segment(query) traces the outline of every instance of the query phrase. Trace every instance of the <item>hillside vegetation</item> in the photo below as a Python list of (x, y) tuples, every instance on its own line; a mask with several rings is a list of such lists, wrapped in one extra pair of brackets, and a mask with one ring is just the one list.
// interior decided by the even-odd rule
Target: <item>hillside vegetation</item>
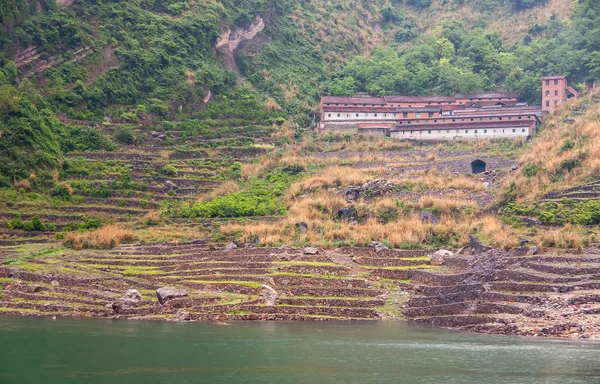
[[(386, 140), (330, 135), (322, 137), (310, 131), (321, 94), (345, 95), (364, 90), (373, 94), (448, 94), (456, 92), (512, 89), (521, 91), (523, 100), (533, 102), (539, 99), (541, 74), (566, 74), (575, 86), (600, 78), (600, 5), (597, 1), (531, 0), (348, 0), (344, 1), (238, 0), (72, 0), (0, 0), (0, 215), (9, 231), (19, 230), (63, 232), (93, 230), (103, 225), (117, 223), (146, 230), (161, 238), (211, 236), (217, 239), (243, 238), (265, 244), (319, 242), (326, 244), (361, 244), (384, 239), (398, 247), (461, 245), (474, 230), (493, 245), (517, 245), (520, 231), (506, 227), (485, 207), (500, 191), (496, 179), (493, 193), (488, 193), (477, 178), (462, 174), (468, 157), (482, 148), (493, 158), (515, 160), (527, 146), (508, 142), (447, 144), (432, 148)], [(341, 190), (376, 179), (390, 179), (405, 196), (358, 204), (357, 220), (339, 221), (338, 212), (346, 203), (331, 188)], [(222, 33), (246, 28), (261, 17), (265, 29), (234, 51), (235, 71), (225, 54), (215, 46)], [(392, 223), (418, 219), (419, 211), (433, 212), (441, 222), (410, 226), (406, 236), (395, 236)], [(570, 139), (575, 146), (557, 154), (571, 173), (591, 150), (578, 149), (580, 139)], [(525, 181), (516, 178), (503, 203), (522, 202)], [(294, 224), (303, 217), (319, 230), (296, 234)], [(284, 220), (259, 225), (231, 222), (242, 218)], [(532, 174), (541, 183), (561, 177), (550, 170)], [(562, 171), (564, 186), (584, 180)], [(427, 162), (441, 163), (438, 174), (427, 173)], [(335, 184), (321, 179), (337, 172)], [(358, 233), (354, 226), (373, 227)], [(398, 169), (418, 171), (417, 177)]]

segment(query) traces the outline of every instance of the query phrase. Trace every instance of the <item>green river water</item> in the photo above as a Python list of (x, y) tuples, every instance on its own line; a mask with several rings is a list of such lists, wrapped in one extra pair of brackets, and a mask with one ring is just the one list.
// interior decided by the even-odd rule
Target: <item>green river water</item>
[(228, 325), (216, 325), (204, 323), (176, 323), (0, 317), (0, 383), (129, 383), (133, 384), (166, 383), (431, 383), (439, 384), (458, 383), (508, 384), (513, 383), (542, 383), (547, 384), (600, 383), (600, 343), (467, 334), (417, 326), (401, 322), (320, 323), (236, 323)]

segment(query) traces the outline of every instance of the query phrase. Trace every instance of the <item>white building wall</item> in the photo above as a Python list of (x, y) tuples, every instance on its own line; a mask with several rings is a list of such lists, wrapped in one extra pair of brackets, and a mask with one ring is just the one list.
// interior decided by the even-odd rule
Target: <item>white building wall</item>
[(531, 135), (532, 133), (528, 127), (516, 127), (512, 128), (506, 128), (476, 129), (458, 129), (442, 130), (416, 129), (412, 131), (394, 131), (390, 133), (391, 138), (405, 139), (428, 140), (468, 139), (504, 138), (525, 138)]
[(387, 113), (378, 113), (348, 112), (325, 112), (323, 119), (324, 122), (335, 121), (350, 120), (354, 120), (362, 122), (375, 121), (389, 120), (390, 119), (394, 120), (397, 118), (396, 114), (391, 112)]

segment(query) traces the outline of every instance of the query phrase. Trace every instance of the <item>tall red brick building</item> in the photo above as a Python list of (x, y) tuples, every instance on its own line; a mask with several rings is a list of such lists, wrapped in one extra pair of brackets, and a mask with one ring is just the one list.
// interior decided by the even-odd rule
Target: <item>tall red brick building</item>
[(542, 82), (542, 111), (553, 112), (558, 104), (562, 103), (573, 97), (578, 97), (578, 92), (568, 85), (566, 76), (545, 76), (541, 78)]

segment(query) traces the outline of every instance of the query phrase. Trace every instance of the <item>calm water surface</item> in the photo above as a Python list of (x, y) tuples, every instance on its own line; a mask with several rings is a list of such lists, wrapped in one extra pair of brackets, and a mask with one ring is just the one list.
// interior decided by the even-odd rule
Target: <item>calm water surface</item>
[(0, 317), (0, 383), (132, 383), (376, 383), (483, 383), (487, 384), (536, 383), (551, 384), (600, 383), (600, 343), (534, 339), (466, 334), (391, 322), (365, 323), (237, 323), (226, 326), (193, 323), (189, 324), (96, 320), (55, 320), (30, 318)]

